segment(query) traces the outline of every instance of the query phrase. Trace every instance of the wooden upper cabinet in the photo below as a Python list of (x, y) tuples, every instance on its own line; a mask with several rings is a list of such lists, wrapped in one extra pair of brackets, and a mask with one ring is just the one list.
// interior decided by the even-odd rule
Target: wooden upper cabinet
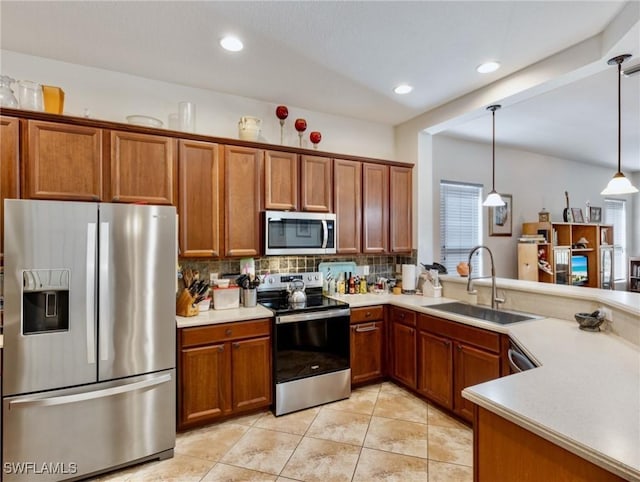
[(220, 212), (222, 207), (221, 196), (221, 171), (217, 144), (195, 141), (180, 140), (178, 161), (179, 169), (178, 177), (179, 183), (178, 211), (179, 217), (179, 238), (180, 256), (187, 257), (216, 257), (221, 255), (221, 234)]
[(175, 177), (176, 167), (176, 140), (168, 137), (119, 131), (111, 131), (110, 140), (110, 163), (109, 180), (107, 184), (107, 201), (129, 203), (140, 202), (163, 205), (175, 205), (177, 185)]
[(331, 158), (303, 155), (302, 154), (300, 164), (301, 208), (304, 211), (319, 212), (332, 212), (333, 208), (332, 197), (333, 182), (332, 171), (332, 167), (333, 163)]
[(264, 157), (264, 163), (265, 185), (264, 191), (265, 195), (265, 209), (282, 210), (298, 210), (299, 205), (298, 200), (298, 155), (294, 153), (290, 153), (275, 151), (266, 151)]
[(388, 252), (389, 226), (389, 167), (384, 165), (363, 163), (362, 168), (363, 179), (362, 184), (363, 237), (362, 253), (383, 253)]
[(225, 146), (224, 153), (224, 188), (225, 222), (225, 256), (256, 256), (260, 254), (260, 229), (261, 167), (264, 151), (253, 148), (234, 146)]
[(103, 181), (102, 130), (98, 128), (63, 124), (42, 121), (28, 120), (27, 125), (26, 152), (23, 158), (23, 184), (22, 194), (24, 198), (85, 201), (103, 201)]
[(5, 117), (0, 117), (0, 258), (2, 257), (3, 249), (4, 209), (4, 198), (19, 198), (19, 120), (15, 118)]
[(404, 253), (412, 251), (412, 167), (391, 166), (389, 171), (390, 181), (390, 200), (389, 217), (390, 227), (389, 231), (390, 241), (390, 252), (395, 253)]
[(334, 209), (337, 220), (337, 253), (346, 254), (359, 253), (361, 244), (361, 208), (362, 204), (361, 187), (361, 175), (362, 169), (361, 162), (335, 159), (334, 164)]

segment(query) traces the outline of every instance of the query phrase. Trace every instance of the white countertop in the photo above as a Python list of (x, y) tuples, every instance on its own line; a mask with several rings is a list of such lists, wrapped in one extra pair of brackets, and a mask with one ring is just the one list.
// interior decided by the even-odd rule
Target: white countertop
[(270, 318), (274, 316), (271, 310), (260, 305), (255, 306), (257, 307), (247, 308), (243, 307), (220, 310), (209, 310), (192, 317), (188, 317), (176, 316), (177, 324), (177, 328), (183, 328), (239, 321), (243, 321), (262, 318)]
[[(483, 328), (509, 335), (541, 367), (467, 388), (463, 392), (464, 397), (522, 427), (628, 480), (640, 481), (640, 348), (618, 336), (603, 332), (596, 333), (580, 331), (576, 322), (552, 318), (531, 320), (509, 325), (500, 325), (431, 309), (428, 306), (457, 300), (446, 298), (433, 298), (414, 295), (368, 294), (364, 295), (341, 295), (334, 298), (347, 302), (352, 308), (389, 304)], [(178, 328), (274, 316), (272, 312), (264, 307), (255, 307), (205, 312), (190, 318), (178, 317)], [(616, 304), (630, 312), (636, 312), (637, 295), (597, 290), (587, 293), (585, 288), (566, 287), (563, 295), (585, 295)], [(519, 281), (517, 288), (526, 289)]]
[(538, 368), (467, 388), (462, 392), (465, 398), (614, 473), (629, 480), (640, 480), (640, 351), (638, 347), (615, 335), (582, 331), (574, 322), (549, 318), (530, 322), (511, 325), (508, 330), (510, 336), (542, 365)]

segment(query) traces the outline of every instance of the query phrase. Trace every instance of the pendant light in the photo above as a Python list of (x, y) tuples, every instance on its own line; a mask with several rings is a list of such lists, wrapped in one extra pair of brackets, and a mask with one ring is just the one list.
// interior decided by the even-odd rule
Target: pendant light
[(601, 193), (601, 195), (615, 195), (630, 194), (639, 192), (637, 188), (633, 186), (629, 179), (625, 177), (621, 170), (621, 71), (622, 73), (621, 64), (628, 58), (632, 56), (629, 54), (625, 54), (610, 59), (608, 62), (609, 65), (618, 65), (618, 169), (606, 187)]
[(506, 205), (504, 201), (495, 189), (495, 111), (501, 108), (501, 105), (491, 105), (486, 108), (492, 112), (492, 131), (493, 135), (492, 140), (492, 189), (483, 203), (483, 206), (489, 206), (493, 207)]

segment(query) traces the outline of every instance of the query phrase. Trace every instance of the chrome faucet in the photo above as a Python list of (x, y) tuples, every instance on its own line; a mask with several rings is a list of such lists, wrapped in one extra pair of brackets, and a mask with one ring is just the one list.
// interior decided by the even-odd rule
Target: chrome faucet
[[(498, 309), (498, 304), (506, 302), (505, 300), (497, 297), (496, 281), (494, 259), (491, 251), (487, 246), (479, 245), (472, 249), (469, 255), (468, 261), (469, 275), (468, 273), (467, 292), (470, 294), (476, 294), (477, 290), (473, 289), (472, 281), (476, 279), (492, 278), (491, 305), (492, 309)], [(472, 257), (476, 251), (481, 249), (486, 249), (489, 254), (491, 263), (491, 276), (479, 276), (472, 279)]]

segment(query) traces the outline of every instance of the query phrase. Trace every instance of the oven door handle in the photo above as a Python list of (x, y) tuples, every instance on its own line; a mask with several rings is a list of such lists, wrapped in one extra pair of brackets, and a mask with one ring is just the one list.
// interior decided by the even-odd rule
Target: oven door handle
[(349, 307), (344, 309), (330, 310), (313, 312), (309, 312), (280, 316), (276, 317), (276, 324), (281, 324), (316, 320), (341, 317), (350, 317), (350, 311)]

